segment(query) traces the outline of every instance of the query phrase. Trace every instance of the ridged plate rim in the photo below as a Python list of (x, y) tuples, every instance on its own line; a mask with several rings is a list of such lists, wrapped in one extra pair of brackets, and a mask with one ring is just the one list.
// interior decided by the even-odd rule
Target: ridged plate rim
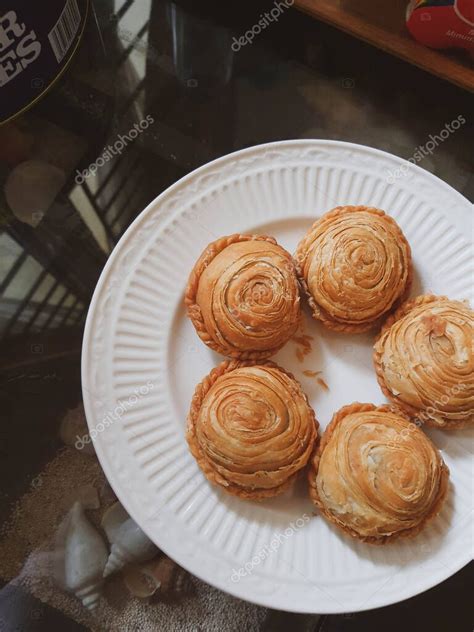
[[(150, 229), (145, 223), (168, 200), (177, 197), (176, 209), (165, 217), (158, 217), (156, 227), (152, 229), (157, 233), (166, 231), (166, 227), (179, 212), (179, 194), (193, 186), (202, 176), (217, 174), (230, 162), (276, 152), (284, 152), (299, 148), (304, 151), (313, 149), (336, 153), (345, 151), (357, 155), (363, 160), (365, 155), (380, 160), (381, 165), (395, 169), (409, 164), (412, 176), (446, 200), (451, 204), (451, 209), (459, 208), (460, 214), (455, 220), (459, 226), (472, 210), (472, 205), (459, 193), (434, 175), (397, 157), (377, 149), (340, 141), (314, 140), (295, 140), (270, 143), (244, 149), (214, 160), (188, 174), (163, 192), (145, 208), (129, 227), (113, 251), (103, 270), (92, 298), (85, 327), (82, 354), (82, 377), (84, 405), (90, 429), (98, 413), (99, 407), (91, 396), (92, 391), (99, 392), (100, 409), (105, 410), (111, 409), (116, 402), (107, 401), (107, 390), (105, 382), (111, 369), (110, 357), (103, 357), (94, 352), (93, 341), (98, 339), (97, 321), (99, 313), (113, 294), (122, 294), (127, 280), (118, 274), (117, 269), (127, 255), (127, 246), (131, 252), (131, 263), (138, 261), (140, 253), (133, 249), (133, 242), (140, 230), (149, 233)], [(211, 560), (205, 551), (200, 557), (188, 554), (177, 537), (166, 535), (159, 531), (159, 521), (153, 522), (138, 510), (130, 489), (125, 489), (116, 467), (111, 462), (113, 455), (102, 433), (97, 435), (94, 444), (97, 455), (107, 477), (117, 496), (130, 514), (157, 545), (186, 569), (203, 580), (236, 596), (264, 606), (298, 612), (337, 613), (347, 612), (344, 604), (311, 599), (300, 601), (295, 608), (291, 601), (298, 601), (296, 593), (300, 588), (289, 581), (284, 588), (286, 597), (282, 602), (282, 585), (274, 586), (274, 592), (266, 596), (254, 593), (251, 582), (231, 583), (213, 575), (206, 568), (206, 558), (210, 565), (219, 563), (218, 559)], [(443, 566), (426, 574), (424, 581), (408, 582), (393, 595), (387, 596), (382, 593), (367, 606), (354, 607), (351, 603), (350, 612), (384, 606), (411, 597), (436, 585), (464, 566), (472, 558), (468, 546), (465, 555), (460, 557), (450, 568)], [(107, 331), (113, 331), (117, 314), (113, 313)], [(136, 464), (129, 462), (131, 474)], [(107, 332), (101, 331), (105, 339)]]

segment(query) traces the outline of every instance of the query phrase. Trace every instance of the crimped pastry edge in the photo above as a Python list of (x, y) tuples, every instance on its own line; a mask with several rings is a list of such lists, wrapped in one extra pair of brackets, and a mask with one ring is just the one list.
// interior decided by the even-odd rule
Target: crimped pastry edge
[(312, 502), (327, 519), (345, 533), (360, 541), (371, 544), (380, 545), (391, 543), (401, 538), (410, 538), (416, 536), (426, 525), (432, 519), (440, 512), (448, 490), (449, 480), (449, 469), (440, 455), (442, 465), (438, 495), (429, 513), (414, 527), (390, 535), (380, 536), (363, 536), (353, 529), (339, 521), (325, 506), (322, 502), (317, 491), (316, 481), (321, 457), (324, 450), (331, 439), (337, 425), (348, 415), (358, 412), (374, 411), (395, 413), (410, 422), (409, 417), (398, 407), (391, 405), (385, 405), (377, 406), (373, 404), (355, 402), (341, 408), (334, 414), (309, 462), (308, 471), (309, 493)]
[(195, 424), (201, 408), (203, 400), (210, 389), (219, 377), (238, 368), (256, 366), (266, 366), (275, 368), (285, 374), (297, 384), (307, 406), (308, 411), (315, 426), (315, 435), (314, 446), (318, 444), (319, 438), (318, 432), (319, 424), (314, 411), (309, 403), (308, 399), (299, 382), (292, 373), (273, 362), (268, 360), (263, 362), (256, 360), (241, 361), (233, 359), (224, 361), (210, 371), (195, 388), (187, 419), (186, 439), (191, 452), (208, 481), (219, 486), (229, 494), (246, 499), (261, 500), (282, 494), (290, 487), (307, 464), (299, 471), (290, 476), (284, 483), (273, 488), (252, 490), (230, 483), (216, 471), (202, 453), (195, 432)]
[[(287, 342), (286, 340), (280, 345), (271, 349), (258, 351), (244, 351), (229, 347), (225, 347), (216, 342), (209, 333), (204, 322), (200, 308), (196, 301), (200, 278), (204, 270), (219, 253), (232, 244), (252, 240), (269, 242), (282, 248), (274, 237), (254, 234), (250, 235), (238, 233), (222, 237), (208, 245), (197, 260), (190, 274), (186, 288), (184, 300), (188, 315), (200, 339), (209, 347), (221, 355), (241, 360), (265, 360), (279, 351)], [(295, 325), (296, 332), (301, 318), (301, 314)]]
[[(411, 248), (401, 228), (393, 218), (382, 210), (375, 207), (360, 205), (346, 205), (336, 207), (325, 213), (313, 223), (297, 246), (294, 257), (298, 277), (310, 307), (313, 318), (323, 323), (328, 329), (342, 333), (362, 333), (378, 329), (388, 314), (392, 313), (407, 297), (411, 289), (413, 278), (413, 268)], [(343, 322), (335, 319), (317, 303), (309, 290), (300, 261), (305, 255), (310, 243), (310, 235), (317, 224), (323, 219), (338, 217), (348, 212), (361, 212), (362, 210), (384, 218), (396, 228), (407, 249), (408, 255), (407, 266), (408, 270), (405, 288), (400, 296), (387, 311), (372, 321), (358, 324)]]
[(378, 383), (384, 395), (394, 404), (400, 408), (412, 418), (419, 418), (423, 415), (423, 423), (430, 427), (446, 430), (458, 430), (463, 428), (472, 426), (474, 423), (474, 416), (467, 420), (454, 421), (446, 421), (442, 424), (424, 414), (424, 409), (417, 408), (399, 399), (388, 388), (386, 383), (381, 361), (382, 353), (377, 350), (377, 344), (382, 336), (389, 330), (394, 323), (408, 314), (415, 308), (425, 304), (429, 304), (434, 302), (445, 301), (458, 303), (462, 303), (461, 301), (453, 300), (444, 295), (424, 294), (408, 300), (403, 303), (396, 311), (387, 318), (376, 338), (374, 343), (373, 360), (374, 367)]

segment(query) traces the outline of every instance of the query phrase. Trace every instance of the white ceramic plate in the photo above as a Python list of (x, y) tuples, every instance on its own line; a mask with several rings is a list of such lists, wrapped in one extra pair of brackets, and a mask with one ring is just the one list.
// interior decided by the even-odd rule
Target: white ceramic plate
[[(209, 583), (246, 600), (274, 608), (311, 613), (343, 613), (384, 606), (412, 596), (446, 579), (470, 560), (472, 552), (470, 533), (472, 506), (471, 459), (472, 431), (428, 432), (440, 448), (451, 471), (451, 490), (441, 515), (416, 539), (379, 547), (351, 541), (314, 513), (303, 479), (283, 497), (257, 503), (231, 497), (207, 483), (188, 450), (184, 435), (186, 414), (195, 385), (222, 359), (202, 344), (184, 314), (183, 293), (190, 269), (207, 242), (236, 231), (273, 234), (291, 253), (316, 216), (340, 204), (364, 204), (383, 208), (397, 220), (411, 244), (416, 272), (412, 295), (427, 291), (472, 300), (474, 267), (472, 206), (463, 196), (429, 173), (416, 166), (390, 184), (386, 176), (409, 163), (379, 150), (342, 142), (298, 140), (254, 147), (223, 157), (189, 174), (155, 199), (131, 225), (108, 260), (91, 303), (83, 345), (82, 374), (85, 407), (90, 429), (97, 435), (94, 444), (103, 469), (123, 505), (154, 542), (182, 566)], [(329, 333), (307, 317), (307, 331), (315, 336), (312, 353), (301, 365), (290, 342), (274, 359), (299, 377), (324, 430), (334, 410), (353, 401), (383, 403), (371, 363), (372, 336)], [(314, 380), (301, 374), (304, 369), (321, 370), (330, 390), (326, 393)]]

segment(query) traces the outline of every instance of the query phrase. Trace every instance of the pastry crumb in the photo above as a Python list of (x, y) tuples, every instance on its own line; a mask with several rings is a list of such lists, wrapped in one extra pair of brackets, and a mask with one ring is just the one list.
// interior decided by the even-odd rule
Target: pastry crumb
[(293, 336), (292, 339), (294, 341), (299, 345), (300, 345), (304, 347), (311, 347), (311, 345), (310, 341), (315, 339), (313, 338), (315, 337), (308, 335), (303, 335), (299, 336)]
[(305, 376), (310, 377), (315, 377), (321, 373), (323, 372), (321, 371), (316, 371), (308, 370), (304, 370), (303, 373)]
[(329, 391), (329, 387), (323, 379), (318, 377), (316, 381), (318, 382), (318, 383), (324, 390)]
[(304, 356), (308, 355), (312, 350), (312, 348), (310, 340), (313, 340), (313, 337), (308, 335), (303, 335), (299, 336), (293, 336), (292, 339), (298, 346), (295, 352), (297, 357), (300, 362), (303, 362)]

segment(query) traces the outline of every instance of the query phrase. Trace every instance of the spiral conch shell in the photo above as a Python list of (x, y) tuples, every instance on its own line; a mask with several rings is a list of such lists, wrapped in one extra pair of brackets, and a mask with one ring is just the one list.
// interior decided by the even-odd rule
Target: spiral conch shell
[(104, 513), (101, 522), (101, 526), (106, 534), (108, 540), (111, 544), (116, 541), (117, 533), (122, 525), (130, 517), (120, 502), (117, 501), (109, 507)]
[(128, 518), (117, 530), (114, 534), (114, 539), (111, 543), (111, 552), (104, 570), (103, 576), (106, 577), (120, 570), (130, 563), (143, 562), (153, 558), (158, 552), (157, 548), (153, 543), (145, 534), (132, 518)]
[(107, 547), (101, 536), (88, 521), (80, 503), (76, 502), (71, 509), (67, 531), (64, 552), (64, 579), (67, 590), (75, 594), (87, 609), (94, 610), (97, 606), (101, 595), (103, 579), (102, 574), (107, 561), (108, 555)]
[(152, 577), (145, 565), (137, 565), (131, 564), (123, 572), (123, 576), (124, 584), (132, 595), (140, 599), (149, 600), (159, 589), (161, 585), (159, 581)]
[(133, 596), (149, 601), (157, 599), (173, 599), (180, 596), (189, 595), (193, 592), (193, 587), (191, 577), (185, 570), (180, 567), (172, 560), (163, 554), (162, 556), (156, 559), (140, 564), (131, 564), (123, 573), (124, 584)]

